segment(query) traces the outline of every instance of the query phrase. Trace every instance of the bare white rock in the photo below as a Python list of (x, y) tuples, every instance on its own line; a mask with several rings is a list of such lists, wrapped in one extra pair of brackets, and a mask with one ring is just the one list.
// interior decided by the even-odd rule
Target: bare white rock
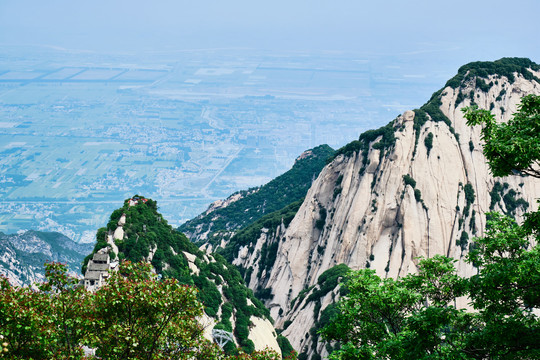
[[(445, 122), (427, 121), (419, 131), (418, 143), (415, 150), (414, 111), (407, 111), (394, 122), (396, 141), (394, 147), (380, 156), (380, 150), (371, 148), (368, 154), (369, 163), (364, 169), (361, 152), (348, 157), (338, 156), (323, 169), (312, 185), (296, 215), (287, 228), (281, 228), (270, 236), (263, 232), (251, 253), (244, 247), (235, 260), (235, 264), (253, 268), (256, 275), (258, 267), (257, 251), (264, 242), (280, 241), (275, 262), (270, 273), (256, 280), (253, 274), (249, 286), (254, 290), (259, 286), (272, 289), (273, 298), (266, 302), (279, 329), (287, 320), (292, 322), (284, 333), (295, 349), (302, 350), (306, 344), (305, 335), (314, 324), (313, 309), (308, 306), (298, 311), (290, 311), (291, 301), (304, 289), (316, 283), (319, 276), (326, 270), (343, 262), (353, 269), (365, 268), (368, 262), (379, 276), (396, 278), (416, 271), (419, 257), (429, 257), (439, 254), (455, 257), (459, 274), (471, 276), (475, 270), (463, 260), (466, 254), (456, 242), (464, 230), (472, 237), (482, 235), (485, 229), (485, 213), (490, 210), (490, 193), (496, 181), (506, 183), (530, 204), (528, 211), (537, 209), (536, 199), (540, 197), (540, 180), (531, 177), (511, 176), (495, 179), (491, 175), (481, 148), (479, 125), (473, 128), (467, 126), (461, 109), (472, 104), (468, 97), (455, 108), (458, 93), (448, 86), (443, 92), (441, 110), (448, 118), (459, 140)], [(492, 102), (497, 104), (493, 110), (497, 118), (508, 120), (515, 111), (523, 96), (531, 93), (540, 94), (540, 85), (516, 75), (516, 81), (512, 84), (502, 78), (486, 93), (474, 89), (474, 81), (463, 92), (475, 91), (475, 101), (480, 107), (489, 109)], [(472, 185), (476, 197), (468, 216), (464, 216), (465, 200), (464, 187), (467, 183)], [(416, 180), (416, 187), (421, 193), (421, 201), (417, 201), (414, 188), (404, 184), (403, 177), (406, 173)], [(323, 207), (327, 214), (326, 223), (322, 230), (315, 226)], [(423, 142), (430, 132), (433, 136), (433, 146), (429, 152)], [(495, 100), (503, 88), (507, 91), (499, 103)], [(341, 193), (334, 197), (335, 186), (341, 186)], [(516, 217), (522, 219), (523, 210), (518, 210)], [(504, 205), (498, 205), (494, 210), (504, 210)], [(465, 218), (460, 229), (459, 218)], [(475, 145), (471, 152), (470, 141)], [(472, 211), (476, 213), (473, 220)]]

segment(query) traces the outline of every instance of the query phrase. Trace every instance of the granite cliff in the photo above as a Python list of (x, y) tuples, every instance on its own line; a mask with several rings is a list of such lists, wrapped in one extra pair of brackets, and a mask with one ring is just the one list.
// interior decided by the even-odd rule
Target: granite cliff
[(525, 211), (537, 208), (536, 199), (540, 197), (540, 180), (518, 174), (503, 178), (494, 178), (490, 173), (483, 154), (479, 127), (468, 127), (461, 111), (463, 107), (474, 105), (491, 110), (500, 121), (507, 121), (515, 111), (522, 97), (528, 94), (540, 94), (540, 67), (527, 59), (507, 58), (492, 62), (477, 62), (463, 66), (454, 77), (421, 108), (405, 112), (381, 129), (366, 132), (355, 141), (338, 150), (313, 183), (304, 200), (284, 215), (275, 212), (273, 221), (262, 219), (231, 238), (222, 253), (240, 268), (248, 284), (267, 305), (278, 327), (298, 351), (309, 356), (316, 354), (324, 356), (328, 353), (328, 345), (319, 342), (316, 329), (324, 324), (330, 314), (324, 310), (339, 296), (338, 281), (343, 272), (335, 270), (336, 265), (343, 264), (353, 269), (371, 267), (380, 275), (394, 278), (416, 271), (419, 256), (428, 257), (439, 254), (455, 257), (461, 275), (470, 276), (475, 270), (463, 261), (475, 236), (481, 236), (485, 228), (487, 211), (499, 211), (520, 219)]

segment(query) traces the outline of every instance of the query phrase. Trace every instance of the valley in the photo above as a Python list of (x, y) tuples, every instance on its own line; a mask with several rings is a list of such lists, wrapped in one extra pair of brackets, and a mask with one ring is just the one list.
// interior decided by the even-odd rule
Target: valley
[(120, 201), (136, 193), (142, 193), (159, 201), (162, 211), (174, 224), (179, 225), (201, 212), (211, 203), (236, 191), (263, 184), (287, 170), (304, 150), (324, 143), (337, 148), (354, 139), (359, 133), (387, 122), (389, 117), (418, 105), (451, 74), (444, 74), (427, 58), (410, 54), (399, 58), (384, 55), (276, 52), (246, 50), (211, 50), (113, 55), (46, 48), (4, 46), (0, 63), (0, 232), (11, 233), (26, 229), (60, 232), (76, 241), (92, 242), (96, 230)]
[[(113, 211), (107, 221), (101, 221), (95, 239), (94, 251), (84, 259), (83, 268), (96, 251), (105, 251), (115, 258), (151, 263), (155, 272), (165, 278), (173, 278), (183, 284), (197, 287), (209, 321), (208, 327), (235, 333), (235, 341), (244, 351), (263, 350), (265, 343), (283, 354), (293, 348), (299, 352), (298, 359), (322, 359), (340, 348), (322, 338), (320, 330), (335, 320), (336, 304), (344, 295), (342, 283), (349, 271), (367, 269), (388, 283), (423, 271), (421, 258), (442, 259), (455, 264), (455, 273), (475, 286), (474, 277), (482, 271), (471, 259), (479, 245), (477, 238), (494, 231), (489, 228), (490, 211), (497, 211), (520, 223), (527, 217), (530, 235), (536, 234), (540, 183), (537, 173), (538, 149), (534, 139), (537, 116), (535, 107), (524, 136), (531, 148), (517, 154), (531, 153), (533, 163), (523, 165), (525, 169), (533, 169), (532, 176), (512, 166), (496, 178), (482, 149), (486, 128), (467, 124), (463, 109), (473, 106), (491, 110), (498, 121), (511, 121), (524, 99), (529, 99), (536, 107), (540, 93), (540, 65), (523, 58), (505, 58), (492, 62), (474, 62), (465, 65), (421, 106), (405, 111), (383, 126), (362, 132), (356, 139), (335, 150), (325, 144), (301, 152), (288, 171), (259, 187), (247, 187), (240, 191), (233, 191), (175, 230), (164, 214), (158, 213), (158, 202), (141, 196), (126, 198), (123, 207)], [(242, 154), (242, 147), (232, 156), (219, 157), (225, 166), (212, 168), (200, 194), (207, 194), (220, 182)], [(538, 316), (527, 308), (537, 308), (537, 298), (527, 290), (527, 305), (519, 305), (518, 318), (523, 312), (536, 327)], [(457, 291), (449, 310), (459, 313), (471, 305)], [(532, 280), (537, 264), (534, 251), (523, 245), (513, 250), (531, 257)], [(201, 116), (214, 130), (222, 127), (219, 119), (205, 110)], [(175, 194), (174, 182), (156, 190), (161, 194)], [(16, 266), (18, 253), (9, 244), (9, 264)], [(430, 311), (435, 309), (415, 293), (418, 305)], [(18, 251), (31, 248), (22, 237), (28, 234), (22, 232)], [(263, 322), (264, 336), (250, 334)], [(515, 152), (516, 140), (511, 137), (507, 146)], [(209, 71), (221, 75), (231, 74), (228, 69)], [(21, 272), (12, 266), (8, 275), (18, 276)], [(127, 186), (112, 175), (111, 184)], [(41, 177), (31, 176), (24, 180), (31, 184)], [(12, 142), (12, 148), (20, 149), (22, 142)], [(28, 281), (37, 277), (22, 272)], [(529, 343), (534, 344), (537, 335), (532, 335)], [(99, 198), (111, 201), (104, 192)], [(185, 163), (193, 164), (191, 154)], [(443, 301), (441, 310), (450, 306)], [(168, 201), (180, 201), (173, 195)]]

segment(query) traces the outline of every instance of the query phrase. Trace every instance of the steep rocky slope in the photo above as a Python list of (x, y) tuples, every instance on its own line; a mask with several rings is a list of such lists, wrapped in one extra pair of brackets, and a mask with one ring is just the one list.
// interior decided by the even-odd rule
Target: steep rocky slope
[(485, 213), (491, 210), (500, 211), (520, 219), (525, 210), (537, 208), (536, 199), (540, 197), (540, 182), (536, 179), (518, 175), (495, 179), (491, 176), (482, 152), (479, 127), (471, 128), (466, 125), (461, 109), (472, 104), (491, 110), (498, 119), (509, 120), (523, 96), (533, 93), (540, 94), (540, 67), (526, 59), (502, 59), (495, 62), (479, 62), (466, 65), (420, 109), (407, 111), (381, 129), (366, 132), (356, 141), (337, 151), (333, 159), (321, 172), (292, 219), (277, 223), (261, 224), (251, 232), (250, 241), (232, 241), (225, 252), (242, 269), (250, 287), (264, 298), (278, 327), (285, 328), (283, 332), (295, 348), (306, 355), (328, 353), (325, 345), (317, 342), (316, 329), (329, 315), (325, 308), (339, 296), (339, 290), (325, 285), (325, 273), (341, 263), (355, 269), (370, 267), (382, 276), (397, 277), (415, 271), (419, 256), (447, 255), (458, 259), (457, 267), (462, 275), (470, 275), (475, 271), (463, 261), (473, 237), (481, 235), (485, 228)]
[(19, 285), (29, 285), (44, 280), (44, 263), (48, 261), (56, 261), (66, 263), (72, 272), (77, 273), (81, 270), (81, 263), (87, 253), (91, 250), (91, 246), (87, 244), (78, 244), (60, 233), (51, 232), (27, 231), (16, 234), (7, 234), (0, 233), (0, 249), (4, 249), (0, 255), (0, 273), (8, 278), (12, 284)]
[(278, 210), (291, 203), (304, 197), (312, 183), (325, 165), (327, 160), (335, 151), (327, 145), (320, 145), (301, 154), (296, 160), (292, 168), (288, 171), (264, 185), (232, 194), (229, 198), (212, 203), (204, 213), (180, 226), (179, 230), (187, 235), (193, 242), (219, 245), (223, 240), (227, 240), (240, 229), (256, 221), (265, 215)]
[(199, 289), (198, 297), (205, 307), (205, 314), (201, 321), (205, 328), (205, 336), (212, 340), (212, 329), (224, 330), (234, 334), (234, 344), (228, 342), (226, 349), (233, 352), (235, 347), (242, 347), (245, 351), (262, 350), (267, 347), (280, 352), (280, 344), (289, 344), (286, 339), (276, 334), (269, 312), (245, 285), (240, 273), (234, 266), (226, 262), (222, 256), (201, 251), (182, 234), (173, 229), (157, 210), (157, 202), (140, 196), (136, 196), (124, 202), (123, 206), (112, 213), (106, 228), (100, 228), (97, 232), (97, 242), (92, 253), (85, 260), (84, 271), (88, 262), (99, 249), (107, 248), (112, 259), (123, 259), (133, 261), (147, 261), (152, 264), (156, 272), (164, 277), (175, 278), (184, 284), (195, 286)]

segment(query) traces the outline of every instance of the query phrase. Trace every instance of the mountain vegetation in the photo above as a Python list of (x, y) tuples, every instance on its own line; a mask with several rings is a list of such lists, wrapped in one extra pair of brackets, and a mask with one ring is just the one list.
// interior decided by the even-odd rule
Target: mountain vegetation
[[(187, 234), (192, 241), (210, 243), (214, 243), (224, 238), (228, 238), (238, 230), (251, 224), (265, 215), (281, 209), (292, 203), (297, 201), (304, 197), (312, 183), (326, 163), (327, 158), (333, 155), (334, 150), (327, 145), (321, 145), (303, 153), (296, 161), (291, 169), (268, 183), (259, 187), (246, 190), (234, 194), (229, 198), (239, 198), (225, 206), (210, 210), (187, 222), (179, 227), (179, 231)], [(206, 234), (204, 238), (200, 236)]]
[[(156, 272), (165, 279), (175, 279), (181, 285), (192, 286), (198, 289), (197, 298), (204, 306), (204, 313), (217, 321), (216, 329), (222, 329), (233, 333), (241, 349), (249, 354), (255, 350), (254, 345), (249, 337), (252, 316), (267, 319), (272, 322), (269, 312), (260, 300), (255, 297), (252, 290), (247, 288), (237, 268), (229, 263), (220, 254), (206, 254), (189, 241), (185, 235), (172, 228), (157, 210), (157, 203), (136, 194), (132, 199), (125, 200), (123, 207), (112, 212), (106, 228), (102, 228), (97, 231), (97, 240), (94, 250), (86, 259), (85, 265), (97, 250), (108, 247), (113, 254), (113, 245), (107, 241), (107, 237), (119, 226), (121, 218), (126, 218), (123, 227), (124, 236), (120, 239), (114, 239), (114, 244), (118, 250), (118, 254), (112, 255), (122, 261), (137, 263), (143, 261), (150, 262)], [(230, 342), (226, 350), (232, 354), (239, 352)], [(191, 265), (188, 256), (192, 258)], [(287, 343), (285, 338), (281, 343)]]
[[(251, 250), (254, 244), (260, 235), (263, 229), (268, 229), (269, 231), (268, 235), (272, 235), (280, 225), (288, 226), (290, 222), (294, 217), (303, 200), (301, 199), (279, 210), (268, 214), (246, 227), (240, 230), (234, 235), (226, 246), (222, 249), (218, 249), (218, 252), (224, 256), (231, 263), (238, 254), (238, 252), (242, 246), (248, 246)], [(262, 261), (268, 263), (270, 260), (264, 260)], [(261, 259), (267, 259), (265, 255)]]
[[(499, 78), (506, 77), (510, 83), (514, 83), (516, 74), (523, 76), (526, 80), (533, 80), (540, 83), (540, 81), (529, 69), (536, 71), (540, 71), (540, 66), (529, 59), (525, 58), (504, 58), (494, 61), (479, 61), (469, 63), (459, 68), (457, 75), (447, 81), (445, 87), (449, 86), (454, 89), (458, 88), (468, 81), (475, 81), (476, 84), (481, 84), (482, 79), (487, 79), (491, 74)], [(479, 86), (484, 92), (490, 88), (485, 85)]]
[(517, 172), (536, 177), (540, 177), (540, 162), (538, 154), (540, 154), (540, 142), (538, 138), (540, 131), (540, 96), (529, 95), (523, 98), (517, 112), (509, 122), (496, 122), (495, 116), (488, 111), (472, 107), (464, 112), (470, 126), (482, 125), (481, 139), (485, 142), (483, 152), (487, 159), (491, 170), (494, 176), (503, 176)]
[[(82, 344), (93, 349), (100, 358), (149, 358), (274, 359), (278, 355), (269, 351), (257, 352), (249, 336), (255, 318), (271, 320), (271, 311), (279, 325), (277, 341), (284, 357), (296, 347), (302, 360), (317, 360), (328, 354), (333, 359), (540, 359), (540, 247), (540, 211), (530, 211), (526, 190), (536, 189), (529, 179), (540, 177), (540, 96), (525, 96), (516, 114), (506, 123), (499, 123), (491, 113), (474, 107), (478, 101), (503, 114), (503, 106), (514, 103), (518, 92), (508, 84), (540, 83), (534, 72), (540, 67), (527, 59), (507, 58), (496, 61), (469, 63), (422, 107), (399, 117), (379, 129), (369, 131), (335, 152), (326, 145), (302, 153), (291, 170), (266, 185), (233, 194), (229, 199), (211, 205), (207, 211), (179, 228), (192, 237), (192, 242), (160, 216), (156, 201), (138, 196), (126, 200), (123, 207), (113, 212), (106, 227), (98, 229), (94, 251), (84, 260), (83, 273), (92, 254), (105, 247), (113, 259), (121, 260), (121, 269), (94, 295), (76, 287), (62, 265), (48, 264), (47, 282), (37, 291), (14, 287), (6, 279), (0, 280), (0, 335), (5, 341), (7, 358), (82, 358)], [(195, 319), (207, 316), (215, 320), (215, 328), (234, 334), (235, 344), (228, 343), (223, 352), (202, 338), (202, 328)], [(469, 165), (480, 158), (478, 134), (485, 143), (483, 151), (493, 175), (507, 177), (493, 180), (483, 168)], [(473, 133), (452, 112), (461, 104), (472, 105), (464, 111), (469, 125), (477, 127)], [(502, 212), (482, 213), (482, 205)], [(200, 249), (218, 249), (212, 254)]]
[[(527, 213), (524, 223), (518, 225), (513, 218), (490, 212), (487, 229), (483, 237), (475, 238), (466, 261), (477, 269), (477, 274), (469, 278), (459, 276), (454, 266), (456, 260), (440, 255), (420, 261), (417, 274), (411, 274), (397, 280), (378, 277), (373, 270), (367, 269), (349, 273), (345, 285), (347, 293), (338, 303), (336, 315), (322, 331), (324, 339), (338, 342), (339, 348), (332, 353), (331, 359), (524, 359), (540, 358), (540, 211)], [(472, 107), (464, 110), (470, 126), (483, 125), (482, 137), (485, 142), (484, 152), (492, 172), (498, 176), (508, 176), (517, 170), (540, 179), (539, 167), (540, 151), (537, 128), (540, 124), (540, 96), (529, 95), (523, 99), (518, 111), (510, 122), (497, 124), (492, 113)], [(461, 297), (468, 298), (473, 311), (456, 307), (456, 300)], [(474, 193), (471, 186), (465, 196), (474, 202)]]
[(182, 253), (183, 251), (202, 256), (202, 252), (182, 234), (174, 230), (158, 212), (157, 203), (151, 199), (139, 203), (135, 206), (130, 206), (129, 201), (132, 199), (126, 199), (123, 207), (112, 212), (107, 227), (98, 229), (94, 249), (83, 261), (83, 274), (88, 262), (98, 250), (109, 246), (107, 236), (115, 230), (121, 217), (125, 214), (125, 224), (123, 228), (125, 236), (121, 239), (116, 239), (115, 244), (118, 249), (118, 254), (112, 255), (113, 259), (117, 256), (120, 260), (128, 260), (134, 262), (138, 262), (142, 260), (151, 260), (156, 269), (163, 271), (164, 264), (168, 264), (163, 275), (175, 278), (184, 283), (191, 284), (191, 278), (189, 273), (187, 261)]
[[(436, 254), (450, 255), (458, 260), (456, 273), (469, 277), (477, 272), (472, 262), (464, 261), (480, 244), (474, 237), (488, 234), (486, 219), (495, 220), (484, 209), (502, 212), (520, 222), (531, 205), (538, 188), (531, 176), (515, 170), (503, 179), (493, 179), (486, 166), (482, 166), (481, 129), (467, 127), (458, 107), (480, 104), (500, 115), (504, 106), (507, 113), (514, 110), (521, 94), (539, 93), (538, 81), (532, 77), (539, 67), (527, 59), (508, 58), (494, 62), (477, 62), (462, 67), (457, 88), (447, 87), (436, 92), (424, 106), (400, 116), (382, 128), (366, 132), (356, 140), (336, 151), (291, 220), (277, 212), (275, 221), (250, 225), (238, 231), (236, 240), (227, 242), (223, 251), (226, 258), (239, 266), (240, 271), (255, 293), (269, 308), (283, 334), (289, 338), (302, 359), (320, 359), (344, 344), (325, 341), (318, 332), (338, 311), (330, 299), (346, 292), (335, 288), (318, 302), (311, 295), (319, 286), (317, 280), (321, 273), (342, 262), (352, 267), (373, 269), (380, 277), (398, 279), (419, 266), (418, 255), (432, 257)], [(523, 137), (531, 141), (521, 143), (530, 150), (538, 143), (535, 131), (531, 130)], [(457, 305), (465, 306), (464, 297), (457, 297)]]
[(46, 264), (46, 282), (38, 285), (39, 291), (24, 287), (13, 287), (6, 278), (0, 278), (0, 336), (2, 343), (0, 358), (13, 359), (215, 359), (231, 360), (238, 359), (276, 360), (280, 358), (277, 353), (267, 350), (247, 354), (241, 351), (234, 356), (225, 354), (219, 347), (203, 337), (204, 328), (197, 319), (203, 314), (203, 308), (197, 297), (197, 288), (180, 284), (177, 279), (165, 279), (159, 280), (148, 263), (132, 263), (128, 261), (121, 263), (119, 271), (113, 273), (105, 286), (92, 293), (77, 285), (78, 279), (68, 276), (66, 266), (58, 263)]
[(327, 160), (330, 162), (340, 155), (344, 155), (346, 157), (352, 156), (353, 154), (361, 151), (362, 156), (362, 167), (359, 173), (363, 174), (369, 162), (367, 154), (373, 141), (380, 139), (378, 142), (372, 145), (374, 149), (380, 150), (380, 156), (384, 155), (386, 149), (391, 149), (395, 143), (394, 126), (394, 120), (386, 125), (378, 129), (366, 131), (359, 136), (359, 139), (352, 142), (337, 150), (332, 157)]

